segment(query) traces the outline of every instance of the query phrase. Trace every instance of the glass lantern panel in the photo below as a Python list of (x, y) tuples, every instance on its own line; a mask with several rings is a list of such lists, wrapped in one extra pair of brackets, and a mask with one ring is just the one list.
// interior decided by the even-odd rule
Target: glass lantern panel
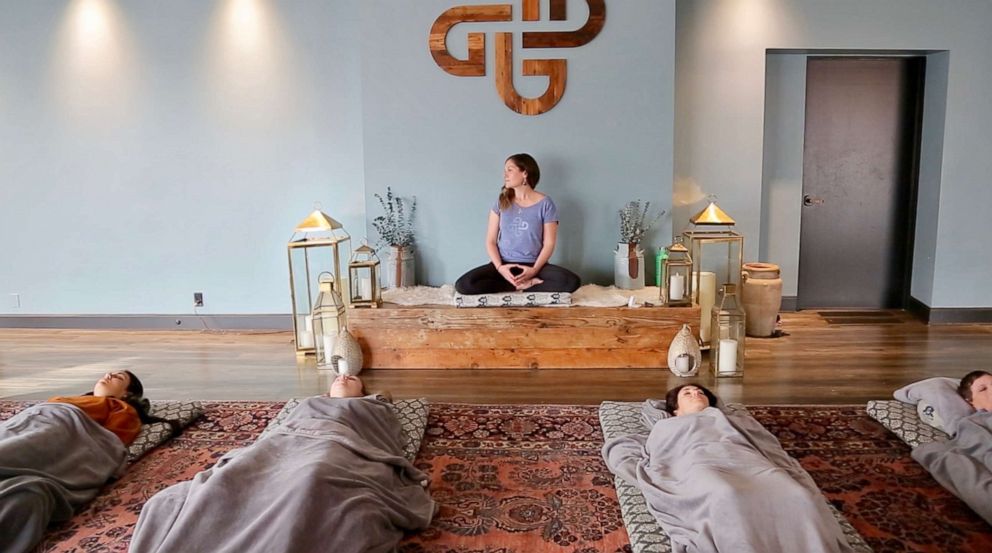
[(365, 266), (352, 266), (349, 270), (350, 277), (349, 282), (351, 299), (352, 303), (359, 302), (368, 302), (372, 301), (372, 268)]
[[(741, 236), (724, 238), (704, 237), (696, 235), (691, 241), (691, 254), (694, 265), (700, 273), (709, 272), (715, 274), (715, 283), (732, 283), (736, 285), (741, 285), (742, 256), (741, 258), (743, 240)], [(694, 287), (695, 293), (698, 294), (700, 287)]]
[(312, 314), (319, 289), (319, 275), (324, 272), (334, 273), (334, 246), (289, 247), (290, 275), (293, 313), (296, 335), (297, 350), (314, 349)]
[(744, 345), (745, 336), (744, 329), (744, 319), (740, 314), (732, 312), (717, 312), (714, 308), (714, 314), (712, 322), (711, 363), (716, 377), (737, 377), (743, 375)]
[(664, 295), (666, 304), (670, 306), (687, 305), (691, 305), (690, 289), (691, 265), (680, 263), (667, 263), (664, 265), (663, 276), (664, 280), (662, 284), (664, 288)]
[(333, 352), (334, 342), (336, 338), (336, 333), (334, 329), (337, 325), (335, 319), (324, 314), (315, 316), (313, 320), (315, 341), (316, 364), (320, 367), (322, 367), (330, 364), (330, 357)]

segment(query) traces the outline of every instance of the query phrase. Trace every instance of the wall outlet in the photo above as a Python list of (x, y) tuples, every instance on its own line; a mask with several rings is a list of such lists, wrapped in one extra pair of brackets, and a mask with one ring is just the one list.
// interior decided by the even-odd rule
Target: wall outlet
[(20, 293), (10, 293), (10, 307), (15, 309), (21, 307), (20, 297)]
[(193, 292), (193, 301), (194, 307), (203, 307), (204, 303), (203, 294), (202, 292)]

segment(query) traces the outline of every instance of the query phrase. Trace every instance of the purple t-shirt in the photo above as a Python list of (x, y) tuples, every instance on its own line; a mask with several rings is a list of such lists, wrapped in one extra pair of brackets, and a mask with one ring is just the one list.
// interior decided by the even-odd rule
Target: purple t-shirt
[(534, 263), (537, 259), (543, 246), (543, 235), (544, 223), (558, 223), (558, 209), (549, 196), (546, 196), (530, 207), (523, 207), (513, 204), (505, 211), (500, 211), (498, 199), (492, 208), (492, 212), (500, 216), (499, 233), (497, 244), (503, 262)]

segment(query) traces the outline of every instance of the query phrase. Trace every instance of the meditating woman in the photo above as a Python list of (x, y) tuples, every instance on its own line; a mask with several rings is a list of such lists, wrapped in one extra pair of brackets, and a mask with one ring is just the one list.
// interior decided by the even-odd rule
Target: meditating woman
[(606, 443), (602, 452), (611, 470), (643, 493), (649, 510), (670, 538), (675, 552), (768, 552), (772, 551), (847, 552), (851, 549), (836, 519), (813, 481), (794, 459), (788, 456), (774, 437), (749, 415), (721, 411), (715, 396), (702, 385), (688, 384), (673, 389), (666, 395), (665, 412), (645, 404), (645, 420), (654, 421), (649, 435), (638, 434), (619, 437)]
[(28, 551), (41, 539), (50, 522), (68, 520), (76, 509), (93, 499), (105, 483), (124, 469), (127, 457), (127, 447), (139, 434), (143, 422), (168, 422), (176, 432), (179, 424), (149, 415), (141, 381), (130, 371), (109, 372), (99, 379), (90, 393), (80, 396), (60, 396), (30, 407), (0, 424), (0, 551), (9, 552)]
[(556, 245), (559, 219), (558, 210), (551, 198), (535, 190), (540, 179), (540, 169), (533, 157), (525, 152), (508, 157), (504, 166), (504, 184), (498, 199), (491, 208), (486, 237), (486, 249), (491, 262), (471, 270), (457, 280), (455, 287), (459, 293), (469, 295), (518, 291), (553, 292), (574, 292), (580, 285), (579, 277), (565, 268), (548, 263)]
[(192, 551), (231, 552), (350, 552), (393, 551), (405, 531), (424, 530), (430, 523), (435, 506), (427, 491), (427, 476), (402, 456), (403, 436), (400, 424), (390, 405), (378, 396), (364, 396), (362, 380), (354, 376), (338, 376), (333, 382), (328, 396), (304, 399), (278, 427), (248, 447), (227, 454), (213, 467), (196, 475), (192, 480), (169, 487), (148, 500), (141, 513), (130, 545), (130, 552), (185, 553)]
[(969, 373), (962, 378), (958, 388), (958, 394), (968, 402), (971, 406), (977, 410), (992, 411), (992, 373), (982, 370), (977, 370)]

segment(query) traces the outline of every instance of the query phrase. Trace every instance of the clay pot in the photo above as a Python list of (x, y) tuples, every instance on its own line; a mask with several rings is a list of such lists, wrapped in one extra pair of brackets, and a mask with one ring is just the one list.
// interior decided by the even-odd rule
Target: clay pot
[(744, 281), (742, 295), (743, 308), (746, 314), (746, 336), (765, 337), (771, 336), (774, 332), (781, 304), (782, 292), (782, 281), (780, 277), (780, 269), (778, 265), (767, 263), (753, 262), (743, 264)]

